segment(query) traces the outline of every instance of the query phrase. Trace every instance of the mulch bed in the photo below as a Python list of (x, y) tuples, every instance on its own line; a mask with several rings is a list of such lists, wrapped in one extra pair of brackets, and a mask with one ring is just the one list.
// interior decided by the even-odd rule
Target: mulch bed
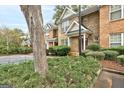
[(124, 66), (123, 66), (119, 64), (114, 61), (103, 60), (105, 61), (101, 61), (100, 64), (104, 67), (102, 68), (106, 68), (119, 71), (119, 72), (123, 72), (124, 74)]

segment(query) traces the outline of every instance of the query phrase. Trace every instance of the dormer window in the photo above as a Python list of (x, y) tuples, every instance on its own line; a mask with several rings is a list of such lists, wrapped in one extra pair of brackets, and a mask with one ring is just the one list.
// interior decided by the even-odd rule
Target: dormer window
[(69, 21), (67, 20), (63, 22), (62, 23), (62, 31), (65, 32), (66, 32), (69, 26)]
[(124, 18), (124, 6), (118, 5), (111, 5), (109, 9), (110, 11), (110, 20), (114, 20)]

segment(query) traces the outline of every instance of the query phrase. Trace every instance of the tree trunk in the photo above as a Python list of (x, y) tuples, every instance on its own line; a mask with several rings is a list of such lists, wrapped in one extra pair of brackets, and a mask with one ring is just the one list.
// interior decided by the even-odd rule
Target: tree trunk
[(33, 48), (34, 61), (35, 61), (34, 63), (35, 71), (42, 75), (42, 76), (46, 76), (45, 75), (48, 69), (48, 66), (46, 56), (46, 50), (45, 41), (43, 29), (43, 23), (41, 11), (41, 6), (37, 5), (22, 5), (20, 6), (23, 13), (26, 19), (26, 20), (28, 27), (31, 37)]

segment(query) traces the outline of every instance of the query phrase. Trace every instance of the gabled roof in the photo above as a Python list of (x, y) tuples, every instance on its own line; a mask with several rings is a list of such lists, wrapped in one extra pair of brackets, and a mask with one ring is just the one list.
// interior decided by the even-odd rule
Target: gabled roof
[[(73, 32), (71, 33), (76, 32), (79, 30), (79, 23), (75, 21), (74, 20), (67, 30), (66, 33), (67, 35), (69, 32)], [(87, 32), (89, 30), (87, 29), (83, 26), (81, 24), (81, 32)]]
[[(100, 6), (94, 6), (90, 7), (82, 11), (81, 12), (81, 16), (83, 16), (93, 13), (97, 11), (99, 11)], [(66, 20), (71, 17), (78, 17), (79, 15), (78, 11), (76, 14), (72, 14), (72, 15), (62, 20), (61, 21), (60, 23), (64, 21), (65, 20)]]
[[(74, 14), (76, 14), (76, 12), (74, 12), (71, 8), (67, 7), (66, 7), (63, 12), (58, 21), (59, 21), (63, 18), (67, 11), (69, 11), (71, 13), (70, 16)], [(68, 15), (68, 17), (69, 17), (69, 16)]]
[[(99, 6), (94, 6), (90, 7), (82, 11), (81, 12), (81, 16), (84, 16), (90, 14), (94, 12), (99, 11)], [(78, 13), (74, 16), (79, 16), (79, 13)]]

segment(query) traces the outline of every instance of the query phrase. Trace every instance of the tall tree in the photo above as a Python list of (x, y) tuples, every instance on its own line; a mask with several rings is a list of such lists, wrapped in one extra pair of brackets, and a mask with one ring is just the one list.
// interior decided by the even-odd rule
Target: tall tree
[(34, 61), (35, 61), (34, 63), (35, 71), (37, 72), (43, 76), (45, 76), (48, 69), (48, 66), (46, 56), (46, 50), (45, 41), (43, 27), (43, 21), (42, 17), (41, 6), (39, 5), (22, 5), (20, 6), (23, 13), (25, 17), (26, 21), (28, 25), (29, 31), (31, 36), (33, 47)]
[(8, 42), (8, 45), (12, 46), (12, 45), (17, 47), (20, 46), (22, 41), (20, 37), (24, 35), (23, 31), (20, 29), (14, 28), (16, 29), (10, 29), (6, 27), (2, 27), (1, 29), (0, 27), (0, 34), (1, 32), (0, 36), (1, 40), (0, 41), (3, 42)]

